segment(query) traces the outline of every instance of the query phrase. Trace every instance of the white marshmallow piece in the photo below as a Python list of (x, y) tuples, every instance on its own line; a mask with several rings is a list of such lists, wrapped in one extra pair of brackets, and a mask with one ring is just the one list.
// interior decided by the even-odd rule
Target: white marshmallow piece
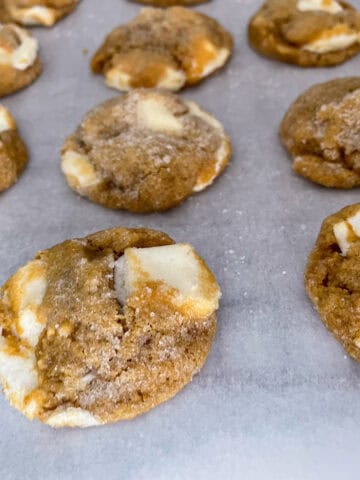
[(300, 11), (322, 11), (330, 13), (335, 14), (339, 13), (343, 11), (343, 7), (335, 0), (299, 0), (297, 3), (297, 9)]
[(348, 222), (351, 226), (356, 236), (360, 238), (360, 210), (358, 213), (348, 219)]
[[(197, 77), (203, 78), (207, 76), (224, 65), (230, 55), (231, 51), (225, 48), (220, 48), (216, 47), (213, 43), (206, 39), (204, 39), (198, 44), (198, 48), (200, 53), (198, 57), (196, 55), (196, 51), (192, 62), (192, 68), (196, 74)], [(205, 61), (204, 57), (208, 59)]]
[(360, 41), (360, 34), (353, 32), (355, 33), (341, 33), (330, 35), (324, 35), (324, 37), (319, 37), (318, 39), (303, 46), (303, 49), (314, 53), (323, 54), (331, 52), (339, 51), (345, 49), (354, 44)]
[(14, 7), (10, 8), (10, 12), (12, 17), (18, 22), (24, 25), (31, 26), (41, 25), (50, 27), (55, 24), (56, 18), (56, 11), (55, 9), (43, 6), (32, 6), (34, 7), (24, 8)]
[(20, 309), (23, 310), (30, 306), (37, 306), (41, 304), (45, 294), (47, 286), (47, 282), (44, 277), (40, 276), (41, 277), (36, 277), (27, 281), (23, 288), (23, 291), (21, 300)]
[(59, 411), (55, 411), (46, 421), (47, 424), (54, 428), (71, 427), (86, 428), (96, 426), (101, 424), (91, 413), (86, 410), (80, 408), (70, 407)]
[(9, 112), (4, 106), (0, 104), (0, 133), (11, 130), (13, 130), (16, 128), (16, 124), (13, 118)]
[(141, 127), (145, 128), (157, 133), (176, 134), (181, 134), (183, 127), (181, 120), (173, 115), (173, 114), (160, 99), (155, 98), (144, 98), (140, 97), (137, 106), (137, 119)]
[(206, 317), (212, 314), (218, 307), (221, 294), (215, 279), (204, 263), (198, 256), (192, 246), (188, 244), (177, 244), (165, 246), (146, 248), (129, 248), (125, 250), (124, 255), (116, 261), (114, 275), (116, 294), (120, 304), (125, 305), (128, 298), (134, 294), (137, 294), (151, 282), (160, 282), (176, 292), (174, 299), (174, 308), (185, 308), (190, 317), (199, 318)]
[[(121, 69), (121, 65), (110, 69), (106, 72), (105, 77), (105, 81), (108, 86), (116, 89), (122, 91), (128, 91), (132, 89), (131, 82), (132, 78), (131, 75), (125, 72)], [(170, 67), (166, 67), (165, 73), (158, 82), (156, 86), (157, 88), (161, 88), (172, 91), (177, 91), (184, 85), (186, 81), (186, 77), (185, 73), (181, 70), (177, 70)]]
[(35, 367), (35, 354), (25, 349), (21, 352), (21, 356), (12, 354), (7, 348), (6, 341), (1, 335), (1, 330), (0, 333), (0, 379), (4, 389), (4, 393), (8, 396), (10, 403), (15, 407), (22, 409), (25, 397), (38, 386), (38, 376)]
[(186, 81), (186, 77), (185, 73), (181, 70), (177, 70), (169, 67), (166, 67), (165, 73), (159, 81), (156, 87), (166, 89), (172, 91), (177, 91), (181, 89), (184, 85)]
[[(230, 51), (228, 49), (222, 48), (217, 51), (216, 52), (215, 57), (205, 65), (202, 71), (201, 76), (202, 78), (207, 76), (209, 75), (224, 65), (230, 55)], [(209, 50), (212, 50), (211, 49), (215, 51), (215, 47), (211, 44), (209, 42)]]
[(41, 334), (44, 328), (44, 324), (39, 322), (35, 312), (30, 309), (32, 308), (27, 308), (19, 314), (19, 323), (22, 330), (21, 337), (29, 343), (34, 348), (37, 344)]
[(129, 91), (131, 88), (131, 76), (127, 73), (123, 72), (118, 66), (118, 68), (114, 67), (106, 72), (105, 79), (106, 84), (110, 87), (117, 89), (121, 91)]
[(333, 230), (338, 244), (341, 250), (343, 256), (346, 256), (351, 246), (351, 236), (355, 235), (360, 241), (360, 210), (358, 213), (344, 221), (338, 223), (334, 225)]
[(80, 154), (77, 152), (71, 150), (67, 150), (62, 156), (62, 162), (61, 164), (62, 170), (65, 176), (75, 180), (81, 188), (88, 188), (94, 186), (100, 182), (95, 169), (85, 154)]
[(35, 415), (36, 405), (33, 401), (28, 406), (25, 402), (25, 397), (38, 386), (38, 377), (36, 367), (35, 349), (45, 325), (38, 317), (37, 307), (42, 303), (47, 288), (44, 267), (40, 260), (34, 260), (19, 270), (12, 279), (12, 289), (16, 289), (15, 296), (12, 301), (12, 306), (19, 321), (15, 334), (28, 345), (19, 346), (19, 351), (12, 351), (4, 337), (0, 334), (0, 380), (11, 403), (31, 418)]
[(25, 70), (34, 64), (37, 57), (38, 51), (38, 41), (28, 32), (24, 29), (13, 25), (12, 27), (15, 31), (19, 38), (21, 43), (15, 50), (11, 51), (0, 46), (0, 64), (7, 65), (11, 66), (17, 70), (23, 71)]

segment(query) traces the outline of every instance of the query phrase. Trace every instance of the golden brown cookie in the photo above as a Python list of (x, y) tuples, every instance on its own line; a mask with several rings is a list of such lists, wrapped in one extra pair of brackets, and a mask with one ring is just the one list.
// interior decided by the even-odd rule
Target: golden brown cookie
[(13, 22), (27, 26), (42, 26), (51, 27), (59, 20), (74, 10), (77, 6), (79, 0), (0, 0), (0, 21), (5, 22)]
[(91, 61), (91, 67), (94, 73), (104, 75), (108, 86), (125, 91), (139, 87), (151, 88), (156, 87), (176, 91), (185, 86), (195, 84), (223, 66), (230, 56), (232, 49), (232, 37), (217, 21), (203, 14), (180, 7), (174, 7), (165, 9), (144, 8), (137, 17), (127, 24), (117, 28), (110, 33)]
[(41, 74), (41, 64), (38, 52), (38, 42), (28, 31), (13, 24), (8, 24), (4, 25), (0, 24), (0, 97), (13, 93), (25, 87), (33, 82)]
[(165, 210), (177, 205), (190, 195), (208, 187), (223, 170), (229, 161), (231, 153), (230, 141), (219, 122), (192, 102), (186, 102), (170, 92), (152, 90), (135, 90), (105, 102), (86, 115), (76, 132), (67, 139), (62, 149), (62, 169), (71, 188), (94, 201), (110, 208), (124, 209), (136, 212), (148, 212)]
[(311, 67), (330, 66), (339, 64), (359, 53), (360, 49), (360, 14), (349, 4), (341, 1), (331, 0), (267, 0), (261, 8), (251, 20), (249, 27), (249, 40), (252, 47), (263, 55), (285, 62), (295, 64), (304, 67)]
[(360, 234), (360, 203), (347, 207), (325, 219), (315, 246), (310, 255), (305, 276), (305, 285), (308, 293), (326, 327), (331, 331), (351, 356), (360, 362)]
[(9, 14), (6, 8), (4, 0), (0, 0), (0, 22), (5, 23), (7, 23), (11, 22), (11, 19)]
[(190, 6), (208, 2), (210, 0), (131, 0), (131, 1), (144, 4), (149, 5), (156, 7), (169, 7), (178, 5), (185, 6)]
[(27, 163), (28, 157), (27, 149), (18, 132), (14, 119), (4, 106), (0, 105), (0, 192), (5, 190), (15, 183)]
[(219, 304), (220, 290), (215, 278), (205, 263), (189, 244), (175, 244), (165, 233), (144, 229), (113, 228), (80, 239), (70, 240), (41, 252), (7, 281), (0, 292), (0, 379), (5, 394), (11, 404), (30, 419), (36, 418), (54, 427), (88, 427), (132, 418), (147, 411), (172, 397), (190, 381), (203, 365), (209, 352), (216, 330), (216, 312)]
[(349, 77), (335, 80), (314, 86), (301, 95), (292, 105), (284, 118), (280, 128), (281, 140), (293, 158), (293, 166), (295, 171), (306, 178), (327, 187), (346, 188), (352, 188), (360, 185), (360, 77)]

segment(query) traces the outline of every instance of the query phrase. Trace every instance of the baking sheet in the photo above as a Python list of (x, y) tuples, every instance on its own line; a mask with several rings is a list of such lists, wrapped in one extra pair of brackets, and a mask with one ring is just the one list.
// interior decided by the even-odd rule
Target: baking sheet
[(31, 162), (18, 184), (0, 197), (0, 279), (1, 283), (38, 250), (70, 238), (114, 226), (144, 226), (164, 230), (179, 241), (189, 241), (195, 245), (215, 272), (223, 290), (218, 334), (206, 366), (190, 385), (172, 400), (133, 421), (95, 429), (55, 431), (36, 422), (31, 423), (10, 407), (0, 395), (0, 476), (1, 480), (74, 479), (207, 479), (286, 480), (359, 479), (360, 460), (360, 365), (348, 358), (319, 321), (304, 293), (302, 276), (306, 259), (324, 217), (348, 204), (359, 201), (359, 191), (334, 191), (315, 186), (291, 173), (291, 163), (276, 138), (278, 125), (291, 100), (313, 83), (359, 73), (360, 57), (334, 69), (303, 70), (261, 58), (249, 49), (246, 40), (246, 23), (261, 2), (252, 0), (214, 0), (198, 9), (219, 19), (235, 36), (236, 52), (228, 68), (196, 88), (185, 90), (182, 96), (196, 101), (217, 116), (233, 139), (234, 153), (231, 165), (212, 188), (165, 214), (136, 215), (108, 210), (79, 197), (69, 190), (61, 174), (58, 153), (65, 136), (72, 132), (86, 111), (116, 93), (90, 74), (84, 48), (92, 53), (109, 30), (135, 16), (140, 6), (123, 0), (83, 0), (77, 11), (51, 30), (33, 29), (41, 42), (44, 73), (33, 86), (2, 101), (13, 112), (31, 151)]

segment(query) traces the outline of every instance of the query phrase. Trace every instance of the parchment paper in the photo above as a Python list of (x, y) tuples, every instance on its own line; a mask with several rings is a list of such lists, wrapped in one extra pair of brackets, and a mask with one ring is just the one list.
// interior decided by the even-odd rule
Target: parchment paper
[(0, 394), (0, 480), (68, 480), (216, 479), (271, 480), (358, 480), (360, 468), (360, 366), (348, 357), (323, 326), (306, 297), (303, 288), (303, 272), (307, 256), (325, 216), (359, 200), (359, 190), (345, 191), (326, 190), (292, 174), (290, 161), (277, 139), (277, 129), (284, 112), (299, 93), (314, 83), (338, 77), (359, 74), (360, 56), (337, 68), (304, 70), (258, 57), (246, 44), (246, 23), (261, 2), (257, 0), (214, 0), (198, 9), (217, 18), (234, 34), (236, 45), (234, 57), (227, 68), (198, 87), (185, 90), (182, 95), (197, 102), (221, 120), (233, 140), (234, 152), (232, 164), (212, 188), (165, 214), (136, 215), (108, 210), (79, 197), (68, 188), (59, 168), (59, 150), (65, 137), (75, 128), (85, 112), (116, 93), (90, 74), (88, 67), (89, 56), (113, 27), (134, 17), (141, 5), (121, 0), (83, 0), (77, 10), (53, 29), (33, 29), (41, 44), (44, 73), (33, 86), (2, 101), (13, 112), (31, 152), (31, 162), (17, 185), (0, 196), (0, 282), (4, 281), (39, 250), (64, 240), (113, 226), (146, 226), (163, 230), (178, 240), (193, 243), (215, 272), (223, 291), (217, 338), (205, 367), (192, 383), (172, 400), (135, 420), (97, 429), (55, 431), (36, 422), (31, 423), (10, 407)]

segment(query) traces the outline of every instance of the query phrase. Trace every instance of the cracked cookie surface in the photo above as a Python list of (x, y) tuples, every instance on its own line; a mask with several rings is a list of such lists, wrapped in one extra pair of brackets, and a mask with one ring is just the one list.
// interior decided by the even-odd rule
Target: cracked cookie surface
[(13, 93), (25, 87), (34, 82), (41, 72), (41, 64), (38, 52), (38, 42), (27, 30), (12, 24), (0, 24), (0, 97)]
[(160, 211), (176, 206), (189, 196), (208, 187), (223, 170), (229, 161), (231, 153), (230, 141), (219, 122), (192, 102), (185, 102), (172, 93), (155, 90), (136, 90), (105, 102), (86, 115), (76, 132), (67, 139), (62, 149), (62, 169), (71, 188), (94, 201), (110, 208), (124, 209), (136, 212)]
[(0, 22), (14, 22), (26, 26), (42, 26), (51, 27), (59, 20), (73, 11), (77, 6), (79, 0), (0, 0)]
[(11, 115), (4, 106), (0, 105), (0, 192), (4, 191), (16, 182), (20, 174), (26, 166), (28, 159), (27, 149), (18, 132), (15, 121)]
[(251, 46), (261, 54), (285, 62), (305, 67), (329, 66), (339, 64), (352, 57), (360, 52), (360, 13), (347, 3), (334, 0), (267, 0), (251, 20), (249, 26), (249, 39)]
[(360, 185), (360, 77), (348, 77), (334, 80), (313, 86), (303, 94), (294, 102), (285, 116), (280, 128), (280, 135), (283, 143), (293, 158), (293, 166), (297, 173), (312, 181), (327, 187), (346, 188), (356, 187)]
[(189, 244), (175, 244), (165, 233), (144, 229), (114, 228), (79, 239), (70, 240), (41, 252), (7, 281), (0, 292), (0, 379), (5, 394), (11, 404), (30, 419), (38, 419), (54, 427), (89, 427), (131, 418), (147, 411), (172, 397), (189, 382), (204, 364), (214, 338), (220, 291), (215, 278), (204, 262)]
[(306, 289), (323, 322), (351, 356), (360, 362), (360, 214), (360, 204), (355, 204), (347, 207), (325, 219), (322, 226), (314, 248), (310, 255), (305, 275), (305, 283)]
[(119, 90), (127, 90), (140, 87), (151, 88), (156, 87), (176, 91), (187, 85), (196, 84), (223, 66), (231, 55), (232, 47), (232, 37), (217, 21), (203, 14), (181, 7), (171, 7), (167, 9), (146, 8), (142, 9), (139, 15), (127, 24), (114, 29), (106, 38), (104, 43), (95, 54), (91, 62), (91, 67), (94, 73), (104, 75), (107, 85)]

